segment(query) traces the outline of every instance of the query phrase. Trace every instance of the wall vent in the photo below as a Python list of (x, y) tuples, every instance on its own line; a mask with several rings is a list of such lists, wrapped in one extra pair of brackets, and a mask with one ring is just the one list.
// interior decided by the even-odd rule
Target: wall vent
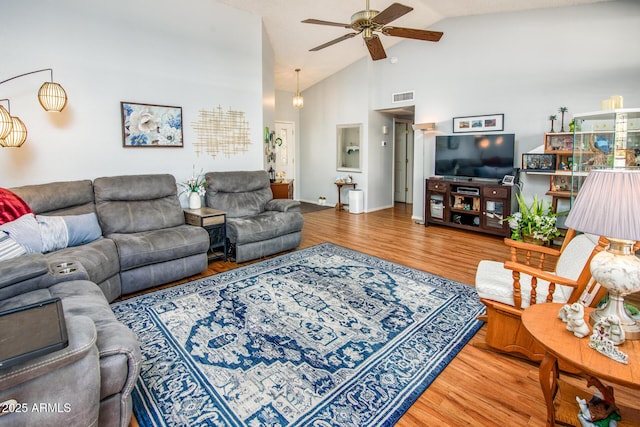
[(394, 103), (410, 101), (413, 101), (415, 92), (413, 91), (406, 91), (408, 92), (394, 93), (392, 96), (392, 102)]

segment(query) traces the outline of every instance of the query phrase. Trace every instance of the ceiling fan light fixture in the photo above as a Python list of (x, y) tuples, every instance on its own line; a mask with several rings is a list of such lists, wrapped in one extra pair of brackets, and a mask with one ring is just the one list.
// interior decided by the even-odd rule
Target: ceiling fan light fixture
[(304, 99), (300, 93), (299, 86), (299, 72), (302, 71), (298, 68), (299, 69), (295, 69), (297, 80), (296, 92), (293, 98), (292, 99), (292, 103), (294, 108), (299, 109), (303, 108), (304, 103)]
[(376, 32), (389, 36), (435, 42), (439, 41), (443, 33), (436, 31), (431, 31), (412, 28), (394, 27), (386, 26), (391, 22), (405, 15), (413, 10), (412, 7), (403, 5), (399, 3), (394, 3), (380, 12), (369, 8), (369, 0), (366, 0), (366, 9), (359, 11), (352, 15), (350, 24), (346, 24), (316, 19), (307, 19), (301, 22), (306, 23), (341, 27), (353, 30), (355, 33), (349, 33), (323, 44), (310, 49), (310, 51), (317, 51), (348, 39), (361, 33), (369, 52), (372, 60), (380, 60), (387, 57), (383, 46)]

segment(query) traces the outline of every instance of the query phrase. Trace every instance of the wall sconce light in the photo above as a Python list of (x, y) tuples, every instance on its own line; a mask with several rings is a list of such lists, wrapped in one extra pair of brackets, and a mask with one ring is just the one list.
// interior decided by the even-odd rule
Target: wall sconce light
[(302, 71), (298, 68), (299, 69), (295, 69), (295, 70), (297, 77), (297, 84), (296, 93), (292, 100), (293, 106), (294, 108), (299, 109), (303, 108), (304, 102), (304, 100), (300, 93), (299, 86), (299, 72)]
[(428, 131), (432, 131), (436, 130), (436, 124), (433, 122), (427, 122), (429, 123), (424, 123), (416, 124), (412, 125), (414, 131), (417, 130)]
[[(61, 112), (67, 104), (67, 96), (65, 91), (60, 84), (53, 82), (53, 72), (51, 68), (47, 68), (26, 73), (15, 76), (0, 82), (0, 85), (15, 79), (36, 73), (50, 71), (50, 82), (43, 83), (38, 92), (38, 98), (39, 102), (44, 109), (49, 112)], [(25, 142), (27, 135), (27, 130), (25, 125), (18, 117), (10, 115), (10, 106), (8, 98), (1, 101), (8, 101), (9, 111), (0, 105), (0, 146), (5, 147), (19, 147)]]
[(388, 127), (387, 125), (383, 125), (382, 128), (382, 134), (384, 135), (388, 135), (389, 131)]

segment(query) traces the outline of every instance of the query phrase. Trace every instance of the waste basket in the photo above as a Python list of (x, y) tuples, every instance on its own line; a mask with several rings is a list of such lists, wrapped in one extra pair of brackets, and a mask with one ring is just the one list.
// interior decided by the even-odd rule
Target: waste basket
[(351, 213), (358, 214), (363, 213), (364, 207), (364, 191), (359, 189), (349, 190), (349, 212)]

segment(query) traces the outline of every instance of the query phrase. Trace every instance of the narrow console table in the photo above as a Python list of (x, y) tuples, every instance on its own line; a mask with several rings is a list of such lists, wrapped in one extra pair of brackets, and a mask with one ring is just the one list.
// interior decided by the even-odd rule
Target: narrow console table
[(226, 212), (220, 210), (207, 207), (203, 207), (199, 209), (184, 209), (185, 223), (202, 227), (208, 232), (210, 241), (210, 247), (208, 253), (208, 260), (222, 259), (227, 260), (226, 219)]
[[(538, 343), (545, 348), (546, 353), (539, 367), (539, 378), (547, 409), (547, 426), (552, 427), (556, 425), (580, 426), (577, 416), (579, 410), (572, 387), (561, 380), (558, 365), (558, 360), (576, 368), (586, 376), (640, 390), (640, 340), (626, 340), (618, 349), (629, 355), (628, 364), (622, 364), (607, 357), (589, 347), (589, 337), (578, 338), (566, 329), (566, 325), (557, 317), (563, 303), (544, 303), (533, 305), (523, 311), (522, 318), (523, 325)], [(640, 425), (640, 410), (636, 407), (626, 407), (617, 403), (623, 420), (618, 423), (619, 427)], [(587, 323), (593, 308), (585, 308), (585, 319)], [(588, 400), (592, 396), (582, 396)], [(571, 391), (563, 390), (568, 387)]]
[(338, 182), (334, 183), (336, 184), (338, 191), (338, 202), (335, 207), (335, 209), (341, 211), (346, 206), (348, 206), (348, 204), (344, 204), (341, 202), (341, 198), (342, 188), (345, 187), (353, 187), (353, 189), (356, 189), (357, 184), (353, 182), (349, 183), (343, 182)]

